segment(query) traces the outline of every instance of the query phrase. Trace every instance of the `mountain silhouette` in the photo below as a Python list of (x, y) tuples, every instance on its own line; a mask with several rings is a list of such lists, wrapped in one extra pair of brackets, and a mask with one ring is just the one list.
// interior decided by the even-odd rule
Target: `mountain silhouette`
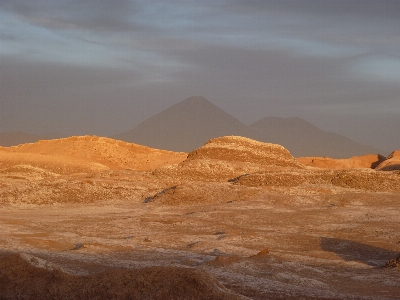
[(113, 136), (113, 138), (144, 145), (154, 148), (177, 151), (189, 152), (201, 146), (208, 140), (212, 138), (231, 135), (236, 135), (254, 138), (255, 131), (245, 125), (203, 97), (199, 96), (193, 96), (173, 106), (146, 120), (133, 129), (125, 133)]
[[(183, 152), (189, 152), (200, 147), (210, 139), (225, 136), (240, 136), (250, 138), (262, 142), (280, 144), (290, 151), (294, 157), (309, 156), (327, 156), (333, 158), (346, 158), (368, 154), (377, 154), (383, 152), (371, 146), (365, 146), (341, 135), (324, 131), (303, 119), (295, 117), (289, 118), (267, 117), (247, 126), (203, 97), (194, 95), (147, 119), (131, 130), (111, 137), (117, 139), (154, 148)], [(49, 137), (16, 132), (12, 133), (0, 133), (0, 146), (13, 146), (24, 143), (31, 143), (41, 139), (45, 139)]]
[(169, 108), (146, 120), (128, 132), (113, 136), (114, 138), (155, 148), (168, 150), (189, 152), (199, 147), (212, 138), (231, 135), (248, 137), (263, 142), (280, 144), (289, 150), (294, 157), (307, 156), (328, 156), (334, 158), (344, 158), (371, 153), (375, 154), (382, 152), (371, 146), (365, 146), (341, 135), (324, 131), (304, 120), (296, 117), (290, 118), (268, 117), (262, 119), (249, 126), (247, 126), (203, 97), (199, 96), (193, 96)]
[(265, 117), (249, 126), (261, 135), (260, 139), (272, 143), (280, 144), (289, 150), (295, 157), (306, 156), (328, 156), (334, 158), (347, 158), (352, 156), (363, 155), (369, 153), (380, 153), (381, 151), (373, 147), (360, 144), (348, 138), (338, 134), (324, 131), (310, 123), (298, 117), (285, 118), (275, 117)]

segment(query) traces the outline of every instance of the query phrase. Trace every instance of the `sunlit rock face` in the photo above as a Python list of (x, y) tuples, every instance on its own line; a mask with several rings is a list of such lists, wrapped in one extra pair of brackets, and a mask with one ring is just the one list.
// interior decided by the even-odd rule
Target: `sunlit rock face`
[(209, 140), (206, 144), (190, 153), (185, 161), (175, 166), (171, 165), (154, 170), (154, 174), (177, 177), (187, 180), (220, 181), (225, 181), (244, 174), (257, 172), (279, 168), (292, 168), (301, 169), (305, 167), (302, 164), (296, 161), (287, 149), (280, 145), (259, 142), (248, 138), (237, 136), (226, 136)]
[(400, 150), (394, 150), (387, 158), (387, 159), (380, 164), (379, 163), (378, 167), (375, 169), (383, 171), (400, 170)]

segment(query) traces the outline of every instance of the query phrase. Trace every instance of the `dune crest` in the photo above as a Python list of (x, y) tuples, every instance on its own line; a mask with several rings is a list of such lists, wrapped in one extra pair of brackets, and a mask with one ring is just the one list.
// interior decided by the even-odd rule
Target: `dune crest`
[(165, 176), (178, 177), (184, 180), (220, 181), (225, 181), (246, 173), (258, 172), (262, 170), (280, 168), (290, 168), (301, 169), (305, 167), (302, 164), (296, 161), (287, 149), (280, 145), (265, 143), (239, 136), (226, 136), (218, 138), (211, 139), (201, 147), (189, 153), (187, 159), (179, 164), (174, 166), (172, 165), (156, 169), (153, 173), (160, 176)]
[(3, 159), (0, 159), (0, 167), (5, 168), (11, 166), (16, 162), (34, 166), (58, 173), (67, 174), (91, 170), (97, 171), (111, 169), (120, 169), (151, 170), (161, 165), (180, 162), (186, 157), (186, 153), (180, 153), (150, 148), (145, 146), (125, 142), (104, 137), (90, 136), (74, 136), (66, 138), (50, 140), (41, 140), (37, 142), (10, 147), (0, 147), (0, 151)]
[(261, 142), (249, 138), (238, 136), (226, 136), (222, 137), (216, 138), (210, 140), (201, 147), (189, 153), (188, 160), (201, 159), (212, 159), (224, 161), (253, 163), (270, 166), (289, 167), (293, 167), (297, 168), (302, 167), (301, 164), (297, 163), (288, 150), (281, 145)]

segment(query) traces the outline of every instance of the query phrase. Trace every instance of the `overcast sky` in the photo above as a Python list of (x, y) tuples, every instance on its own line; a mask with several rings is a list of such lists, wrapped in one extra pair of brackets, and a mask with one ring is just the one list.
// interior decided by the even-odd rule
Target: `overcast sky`
[(400, 0), (274, 0), (239, 0), (235, 1), (209, 0), (166, 1), (136, 0), (0, 0), (0, 131), (20, 131), (39, 134), (48, 133), (109, 135), (127, 131), (149, 117), (193, 95), (202, 95), (247, 125), (267, 116), (300, 117), (325, 130), (345, 135), (356, 141), (374, 146), (389, 153), (400, 146)]

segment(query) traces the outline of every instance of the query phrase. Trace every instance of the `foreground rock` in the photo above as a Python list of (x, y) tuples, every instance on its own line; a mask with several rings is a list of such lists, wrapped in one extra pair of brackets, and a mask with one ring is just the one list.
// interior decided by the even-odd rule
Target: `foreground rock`
[[(222, 299), (246, 299), (236, 295), (221, 284), (212, 276), (204, 271), (179, 267), (151, 267), (140, 269), (115, 269), (102, 273), (85, 276), (75, 276), (65, 273), (58, 269), (44, 268), (34, 266), (19, 255), (15, 254), (0, 258), (0, 283), (1, 299)], [(38, 260), (32, 257), (33, 263)]]
[(392, 268), (400, 269), (400, 255), (397, 256), (397, 257), (388, 261), (384, 266), (385, 268), (394, 269)]

